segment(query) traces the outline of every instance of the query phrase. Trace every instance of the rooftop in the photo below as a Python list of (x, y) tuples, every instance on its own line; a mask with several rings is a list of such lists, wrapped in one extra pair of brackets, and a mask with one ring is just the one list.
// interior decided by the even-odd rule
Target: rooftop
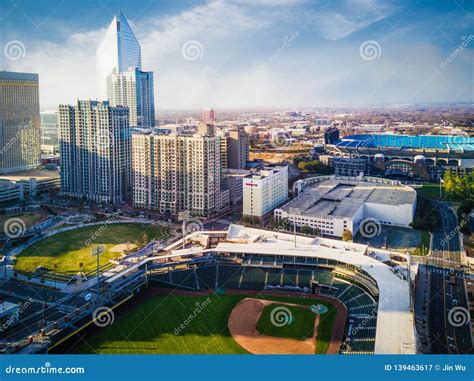
[(413, 204), (416, 200), (416, 192), (411, 188), (401, 185), (395, 185), (388, 183), (380, 183), (361, 180), (353, 180), (338, 178), (334, 178), (316, 183), (307, 187), (294, 199), (279, 209), (291, 214), (290, 208), (300, 209), (298, 214), (323, 218), (340, 217), (345, 217), (349, 218), (354, 215), (362, 204), (367, 203), (394, 205)]
[(28, 180), (31, 178), (35, 178), (38, 180), (43, 180), (54, 179), (59, 178), (59, 174), (57, 170), (36, 169), (28, 170), (16, 172), (0, 175), (0, 180), (7, 180), (15, 182), (24, 180)]

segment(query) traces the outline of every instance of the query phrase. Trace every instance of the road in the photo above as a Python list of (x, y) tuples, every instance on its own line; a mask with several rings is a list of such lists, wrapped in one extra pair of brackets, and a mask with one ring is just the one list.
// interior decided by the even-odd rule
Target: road
[[(415, 302), (426, 304), (428, 311), (428, 327), (429, 352), (437, 354), (461, 354), (474, 353), (471, 334), (471, 321), (467, 296), (465, 275), (460, 266), (462, 262), (462, 255), (457, 217), (445, 202), (433, 201), (440, 222), (438, 228), (433, 232), (431, 245), (432, 259), (428, 257), (423, 262), (425, 267), (421, 273), (427, 273), (427, 277), (420, 277), (417, 282), (425, 282), (425, 288), (418, 284), (417, 290), (426, 290), (429, 295), (423, 295), (424, 292), (417, 292)], [(464, 323), (459, 325), (453, 318), (454, 312), (458, 312), (458, 316), (461, 316)], [(454, 279), (450, 277), (450, 272), (454, 272)]]

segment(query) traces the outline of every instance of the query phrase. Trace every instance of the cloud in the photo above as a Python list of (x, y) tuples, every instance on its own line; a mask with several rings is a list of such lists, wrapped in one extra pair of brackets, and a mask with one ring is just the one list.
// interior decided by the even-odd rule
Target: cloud
[[(470, 71), (466, 58), (468, 50), (439, 75), (433, 70), (449, 54), (431, 43), (419, 41), (415, 48), (416, 25), (406, 23), (403, 27), (410, 31), (409, 35), (391, 30), (382, 20), (397, 11), (392, 5), (370, 0), (344, 0), (335, 5), (331, 2), (316, 3), (307, 1), (220, 1), (216, 0), (190, 8), (180, 13), (166, 17), (152, 15), (131, 21), (131, 25), (142, 47), (143, 70), (155, 71), (155, 100), (158, 111), (169, 109), (199, 109), (204, 107), (229, 108), (289, 107), (370, 102), (402, 102), (409, 98), (414, 102), (428, 99), (432, 101), (455, 99), (458, 93), (456, 86), (466, 89), (456, 100), (472, 97), (472, 85), (466, 88), (466, 78)], [(95, 52), (108, 24), (101, 29), (71, 34), (63, 42), (53, 43), (48, 41), (37, 43), (25, 41), (26, 55), (22, 60), (7, 62), (10, 70), (38, 72), (40, 77), (41, 108), (55, 107), (60, 103), (74, 103), (77, 98), (97, 98)], [(359, 54), (359, 43), (375, 38), (382, 46), (381, 58), (369, 62), (362, 60)], [(192, 39), (203, 45), (202, 58), (188, 61), (182, 54), (182, 46)], [(298, 35), (291, 44), (285, 45), (297, 31)], [(270, 61), (265, 69), (261, 67)]]

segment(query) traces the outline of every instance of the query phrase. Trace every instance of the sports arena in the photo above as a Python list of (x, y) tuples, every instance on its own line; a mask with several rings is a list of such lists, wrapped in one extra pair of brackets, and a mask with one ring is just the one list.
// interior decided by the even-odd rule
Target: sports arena
[[(136, 303), (122, 321), (119, 314), (114, 324), (95, 337), (81, 353), (162, 353), (166, 347), (170, 353), (253, 353), (257, 354), (288, 353), (402, 354), (416, 353), (408, 281), (391, 267), (374, 256), (365, 245), (322, 238), (311, 238), (235, 225), (231, 225), (227, 231), (207, 231), (195, 232), (186, 237), (184, 250), (178, 241), (165, 255), (149, 258), (107, 280), (107, 292), (115, 294), (132, 289), (129, 278), (137, 278), (137, 270), (146, 268), (148, 285), (160, 296), (143, 304)], [(135, 332), (137, 324), (142, 332), (133, 337), (141, 346), (125, 349), (120, 337), (128, 336), (123, 332), (131, 329)], [(286, 316), (279, 316), (289, 327), (283, 327), (272, 320), (271, 313), (275, 310), (286, 311)], [(187, 319), (178, 306), (187, 303), (195, 310)], [(156, 344), (143, 351), (145, 341), (148, 345), (156, 340)], [(209, 343), (214, 343), (208, 352), (201, 349)], [(161, 332), (156, 339), (152, 339), (155, 328)], [(318, 340), (327, 341), (322, 350)], [(144, 316), (153, 316), (142, 324)], [(213, 307), (201, 308), (203, 302)]]
[(464, 136), (455, 136), (423, 135), (419, 136), (399, 135), (351, 135), (339, 139), (339, 131), (333, 130), (325, 134), (325, 144), (324, 148), (327, 153), (335, 157), (356, 157), (366, 159), (369, 163), (372, 174), (378, 174), (387, 176), (394, 175), (404, 175), (426, 180), (439, 178), (447, 168), (456, 171), (470, 170), (474, 165), (474, 137)]

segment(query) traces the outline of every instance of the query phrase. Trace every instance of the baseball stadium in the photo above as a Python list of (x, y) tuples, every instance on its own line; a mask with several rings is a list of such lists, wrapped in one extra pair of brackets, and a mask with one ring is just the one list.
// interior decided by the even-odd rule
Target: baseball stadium
[[(82, 329), (73, 332), (50, 347), (51, 353), (175, 353), (198, 354), (218, 353), (227, 354), (396, 354), (415, 353), (415, 346), (412, 314), (410, 310), (409, 283), (389, 265), (369, 253), (366, 245), (321, 238), (306, 237), (236, 225), (231, 225), (227, 231), (205, 231), (195, 232), (169, 246), (161, 255), (151, 256), (107, 278), (100, 291), (113, 302), (103, 315), (98, 315)], [(116, 303), (123, 298), (126, 302)]]

